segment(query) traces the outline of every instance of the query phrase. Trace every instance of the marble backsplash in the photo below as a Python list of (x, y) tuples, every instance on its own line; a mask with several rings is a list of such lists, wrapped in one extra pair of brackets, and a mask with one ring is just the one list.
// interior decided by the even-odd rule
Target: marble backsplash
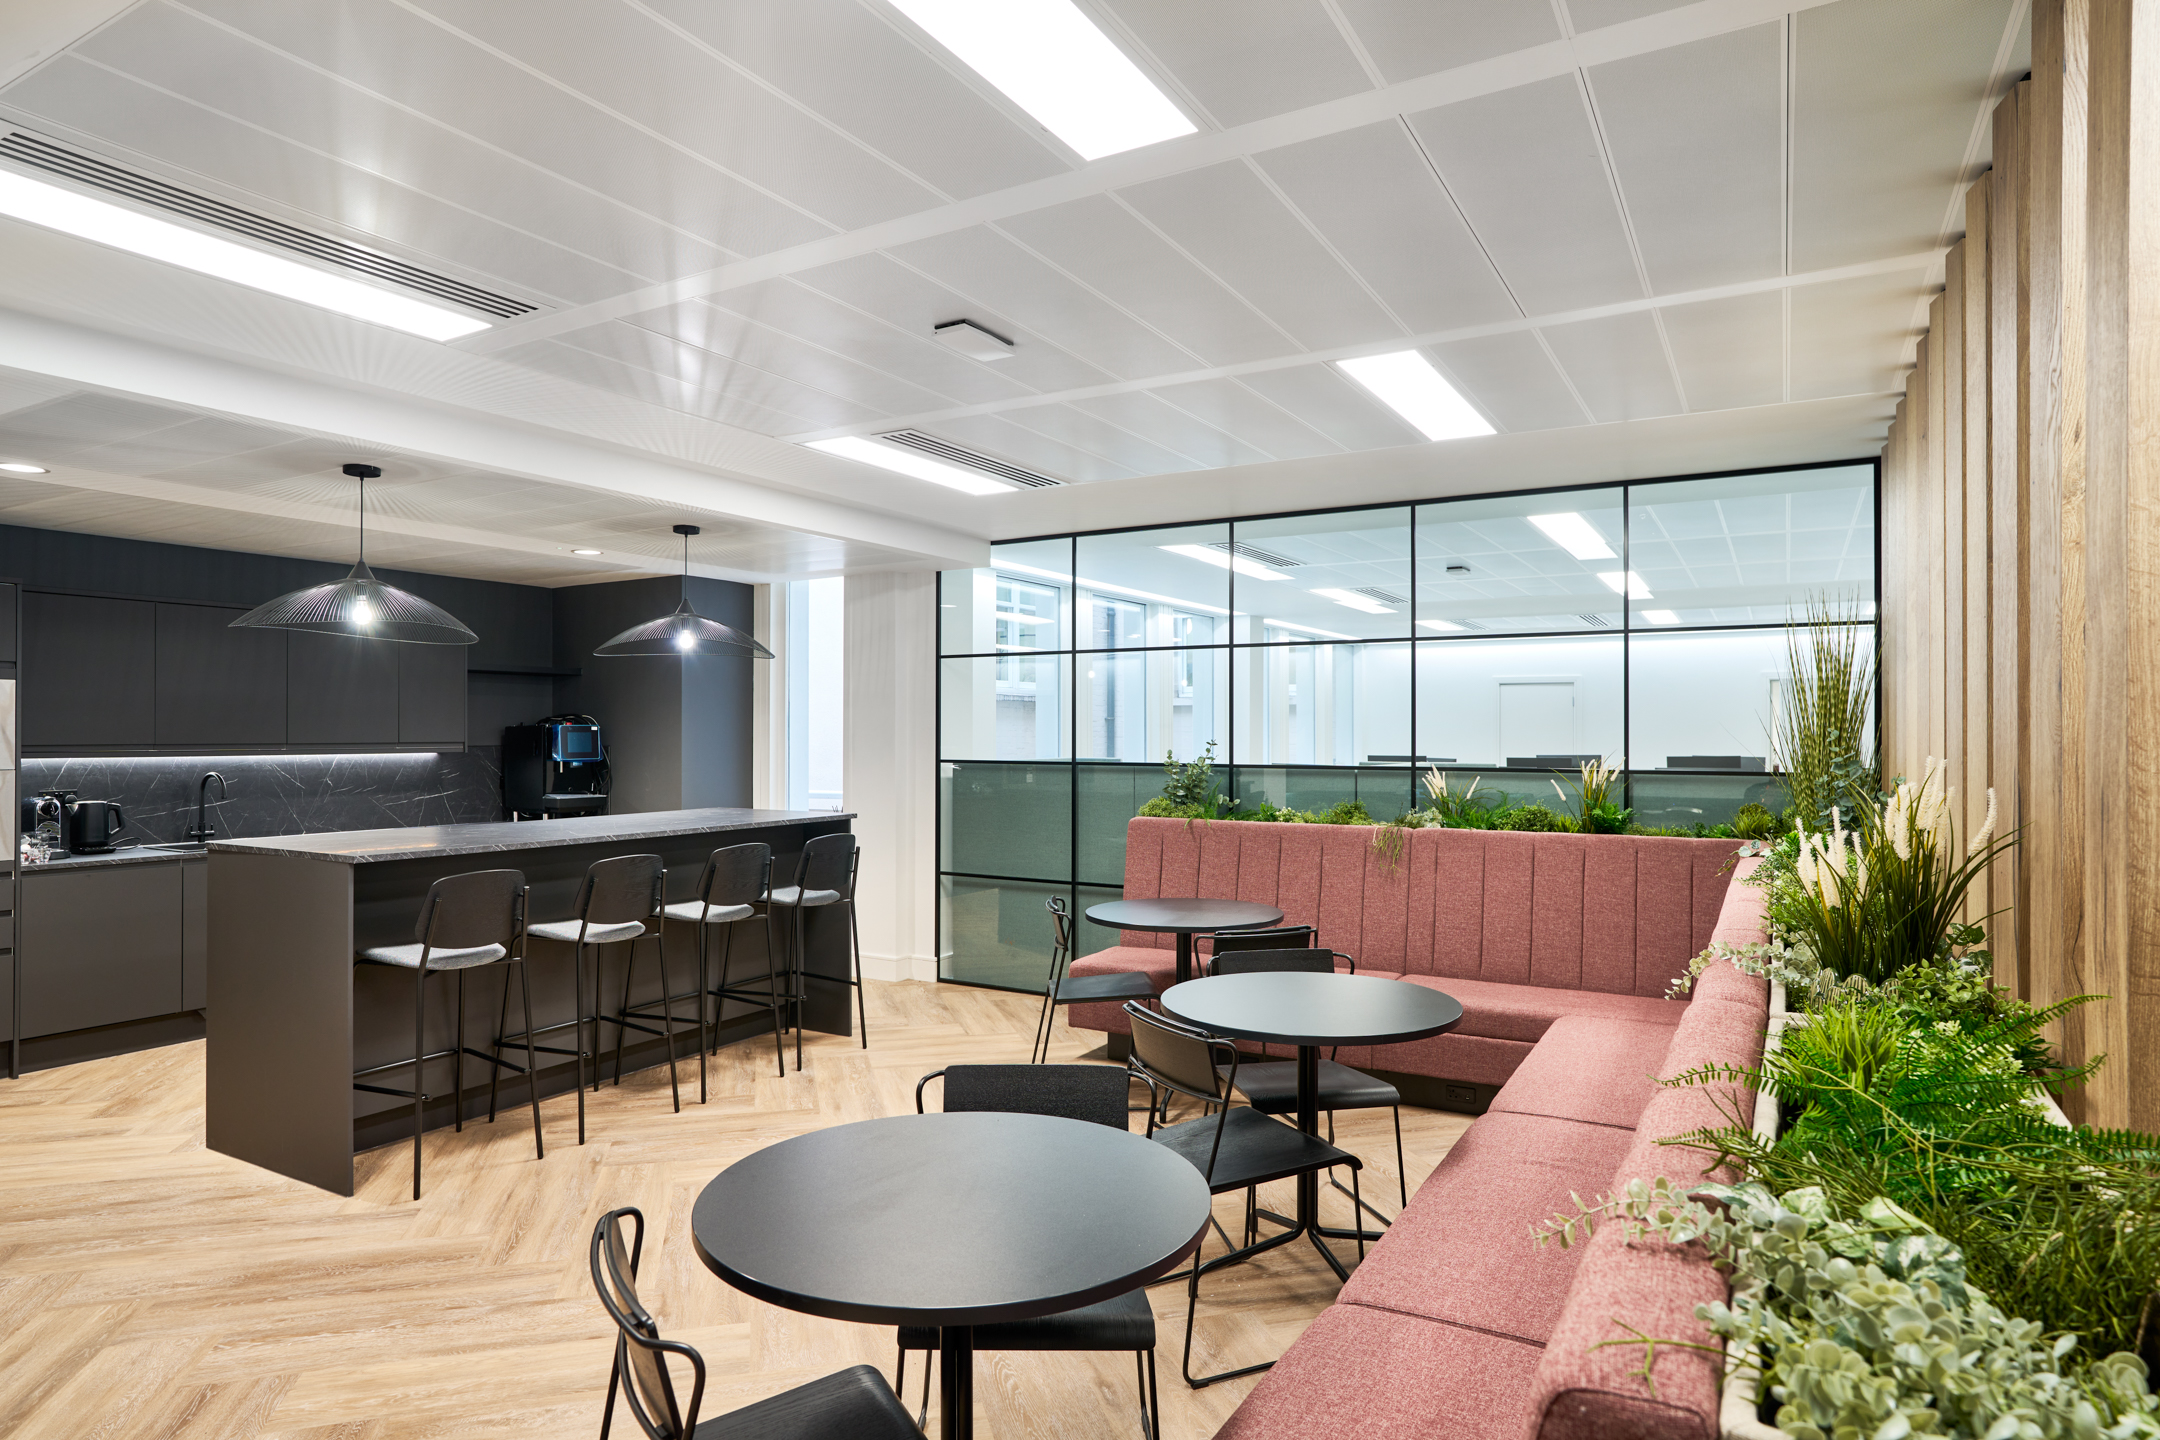
[(479, 747), (456, 753), (49, 759), (25, 759), (21, 764), (21, 794), (29, 798), (44, 790), (70, 789), (81, 799), (109, 800), (120, 805), (129, 824), (120, 837), (150, 843), (181, 841), (195, 822), (198, 781), (204, 772), (214, 770), (225, 776), (227, 794), (221, 802), (211, 784), (210, 825), (224, 839), (503, 820), (499, 747)]

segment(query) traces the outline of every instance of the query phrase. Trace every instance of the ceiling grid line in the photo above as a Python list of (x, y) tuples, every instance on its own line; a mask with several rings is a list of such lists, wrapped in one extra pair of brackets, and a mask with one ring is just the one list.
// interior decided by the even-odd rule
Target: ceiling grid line
[(1371, 86), (1376, 89), (1384, 87), (1387, 82), (1363, 40), (1342, 10), (1338, 0), (1320, 0), (1321, 6), (1347, 47), (1366, 75)]
[(1586, 424), (1597, 424), (1597, 418), (1572, 377), (1555, 353), (1545, 332), (1541, 327), (1530, 331), (1544, 357), (1557, 375), (1576, 405)]
[[(1263, 308), (1133, 205), (1123, 193), (1112, 191), (1104, 197), (1143, 227), (1194, 268), (1221, 286), (1223, 290), (1280, 336), (1293, 349), (1302, 351), (1306, 348), (1300, 340)], [(1001, 225), (989, 227), (1008, 234)]]
[(1412, 328), (1369, 280), (1351, 263), (1290, 196), (1285, 192), (1253, 157), (1247, 156), (1242, 163), (1306, 231), (1311, 238), (1338, 264), (1349, 278), (1360, 287), (1402, 334), (1409, 334)]
[(894, 32), (975, 95), (1006, 117), (1016, 128), (1037, 142), (1049, 155), (1068, 167), (1085, 163), (1080, 156), (996, 86), (965, 63), (892, 6), (876, 0), (857, 0), (858, 8)]

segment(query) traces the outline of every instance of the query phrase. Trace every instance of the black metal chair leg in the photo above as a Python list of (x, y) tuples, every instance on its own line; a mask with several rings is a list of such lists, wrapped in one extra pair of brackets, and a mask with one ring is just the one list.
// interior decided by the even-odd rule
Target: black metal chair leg
[[(615, 1084), (619, 1088), (623, 1071), (623, 1049), (627, 1027), (621, 1023), (621, 1013), (629, 1008), (631, 988), (636, 967), (637, 943), (641, 936), (632, 939), (629, 943), (622, 1000), (616, 1023), (618, 1032), (615, 1053)], [(665, 992), (665, 977), (663, 972), (663, 992)], [(597, 995), (597, 968), (596, 964), (596, 999)], [(596, 1003), (596, 1029), (598, 1023)]]
[(574, 993), (573, 1006), (576, 1060), (576, 1085), (578, 1124), (578, 1145), (583, 1146), (586, 1142), (585, 1062), (588, 1054), (585, 1049), (585, 1034), (583, 962), (584, 946), (580, 943), (574, 946), (573, 975)]
[(848, 912), (853, 960), (853, 984), (857, 998), (861, 1048), (867, 1051), (867, 1018), (866, 991), (863, 981), (859, 935), (851, 884), (851, 894), (845, 905)]
[(699, 1079), (699, 1104), (708, 1104), (707, 1067), (705, 1042), (709, 1033), (706, 1024), (708, 1005), (706, 950), (704, 931), (707, 927), (699, 925), (695, 952)]
[(1402, 1141), (1399, 1106), (1395, 1106), (1390, 1108), (1394, 1120), (1395, 1138), (1398, 1160), (1398, 1176), (1401, 1208), (1407, 1208), (1407, 1180)]
[(793, 907), (793, 941), (790, 954), (790, 988), (796, 1044), (796, 1072), (801, 1073), (803, 1062), (803, 1029), (806, 994), (806, 955), (807, 941), (805, 908), (799, 904)]
[[(677, 1072), (675, 1034), (673, 1029), (671, 984), (666, 965), (665, 930), (663, 919), (655, 936), (662, 992), (663, 1022), (668, 1050), (670, 1079), (674, 1113), (679, 1114), (681, 1106), (679, 1080)], [(618, 1060), (618, 1085), (620, 1076), (620, 1060)]]
[[(527, 1073), (529, 1098), (533, 1117), (536, 1159), (544, 1159), (544, 1143), (538, 1095), (538, 1071), (532, 1039), (533, 1026), (530, 1001), (530, 979), (527, 964), (521, 956), (517, 962), (525, 1022), (525, 1038), (528, 1061)], [(504, 995), (507, 1000), (508, 981), (506, 975), (504, 983)]]
[(781, 1019), (780, 976), (781, 957), (776, 943), (770, 904), (765, 909), (766, 953), (768, 977), (768, 994), (774, 1030), (779, 1075), (784, 1079), (786, 1072), (785, 1048)]
[[(498, 1076), (502, 1065), (501, 1057), (507, 1022), (508, 978), (506, 973), (504, 980), (498, 1010), (498, 1020), (493, 1032), (491, 1054), (494, 1060), (491, 1070)], [(490, 1123), (495, 1120), (496, 1093), (491, 1089)], [(516, 957), (512, 963), (518, 964), (523, 977), (523, 957)]]
[(1150, 1440), (1162, 1440), (1159, 1404), (1160, 1391), (1154, 1352), (1152, 1348), (1146, 1352), (1146, 1363), (1148, 1386), (1148, 1401), (1150, 1417), (1152, 1422)]
[(454, 1131), (462, 1133), (462, 1064), (465, 1027), (464, 983), (465, 971), (459, 968), (454, 975), (455, 1000), (455, 1029), (451, 1054), (453, 1065), (453, 1099)]
[(422, 1136), (424, 1128), (424, 1108), (425, 1098), (423, 1081), (425, 1048), (424, 1039), (424, 1003), (426, 972), (424, 964), (416, 967), (414, 1078), (412, 1083), (414, 1127), (413, 1142), (413, 1198), (416, 1202), (421, 1199), (422, 1176)]

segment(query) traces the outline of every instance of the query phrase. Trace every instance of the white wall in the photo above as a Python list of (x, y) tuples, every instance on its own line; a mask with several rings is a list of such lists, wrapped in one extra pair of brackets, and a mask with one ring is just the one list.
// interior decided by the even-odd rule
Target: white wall
[(865, 975), (880, 979), (935, 979), (936, 833), (936, 573), (926, 571), (850, 576), (845, 582), (843, 809), (857, 813), (852, 827), (862, 849), (857, 904)]

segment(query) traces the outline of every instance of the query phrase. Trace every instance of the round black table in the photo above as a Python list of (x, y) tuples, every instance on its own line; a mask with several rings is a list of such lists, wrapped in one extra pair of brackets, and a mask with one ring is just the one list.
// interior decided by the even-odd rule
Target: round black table
[(728, 1167), (701, 1191), (691, 1216), (696, 1251), (705, 1264), (734, 1288), (785, 1309), (858, 1323), (941, 1328), (941, 1435), (948, 1440), (972, 1435), (972, 1329), (974, 1325), (1041, 1316), (1113, 1298), (1168, 1273), (1200, 1242), (1212, 1204), (1205, 1181), (1188, 1160), (1140, 1135), (1080, 1121), (1023, 1114), (965, 1112), (890, 1117), (831, 1127), (774, 1144)]
[(1276, 925), (1285, 917), (1280, 907), (1227, 899), (1173, 898), (1123, 900), (1093, 905), (1085, 913), (1089, 922), (1112, 928), (1176, 935), (1175, 984), (1192, 979), (1193, 934)]
[[(1164, 1011), (1215, 1035), (1297, 1045), (1298, 1126), (1309, 1134), (1318, 1135), (1318, 1062), (1321, 1047), (1397, 1043), (1443, 1034), (1459, 1023), (1464, 1012), (1458, 1000), (1438, 990), (1411, 982), (1337, 973), (1261, 972), (1204, 978), (1173, 986), (1160, 997)], [(1347, 1271), (1321, 1237), (1359, 1239), (1361, 1231), (1329, 1229), (1318, 1225), (1318, 1175), (1298, 1176), (1296, 1217), (1272, 1217), (1307, 1234), (1333, 1269), (1346, 1279)]]

